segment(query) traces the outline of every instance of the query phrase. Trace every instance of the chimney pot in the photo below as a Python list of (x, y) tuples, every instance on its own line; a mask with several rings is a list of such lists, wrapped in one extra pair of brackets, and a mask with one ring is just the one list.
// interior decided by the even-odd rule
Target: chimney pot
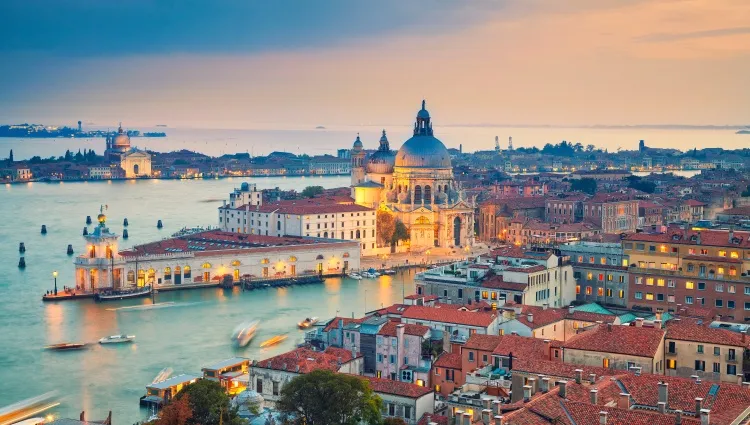
[(595, 384), (596, 380), (596, 374), (593, 374), (593, 373), (589, 375), (589, 381), (591, 384)]
[(537, 389), (537, 379), (532, 377), (530, 378), (528, 378), (528, 384), (531, 388), (531, 396), (532, 396), (536, 393)]
[(529, 385), (525, 385), (524, 387), (523, 385), (524, 396), (524, 400), (527, 401), (530, 399), (532, 394), (531, 395), (532, 387)]
[(745, 381), (741, 383), (742, 387), (746, 389), (750, 389), (750, 382)]
[(607, 423), (607, 417), (608, 413), (605, 411), (600, 411), (599, 414), (599, 421), (600, 425), (606, 425)]
[(590, 403), (594, 405), (596, 405), (598, 401), (598, 391), (597, 389), (594, 389), (590, 390)]
[(700, 413), (702, 409), (703, 402), (703, 398), (699, 397), (696, 397), (695, 400), (695, 411), (696, 417), (700, 417)]
[(663, 403), (668, 404), (668, 383), (664, 382), (659, 382), (658, 387), (658, 401)]
[(503, 416), (499, 415), (495, 415), (494, 418), (494, 424), (497, 425), (502, 425), (503, 423)]
[(620, 402), (618, 405), (619, 408), (626, 409), (630, 409), (630, 394), (628, 393), (620, 393)]
[(482, 402), (483, 409), (491, 409), (491, 407), (492, 399), (488, 398), (484, 398), (483, 397)]
[(527, 317), (528, 322), (533, 323), (533, 313), (529, 313), (528, 312)]
[(542, 306), (543, 310), (547, 310), (548, 306), (547, 302), (546, 304), (545, 302)]
[(557, 384), (559, 388), (558, 394), (561, 398), (565, 399), (566, 397), (566, 391), (567, 381), (557, 381)]
[(710, 425), (710, 410), (708, 409), (701, 409), (700, 411), (700, 415), (701, 425)]
[(579, 369), (576, 369), (575, 372), (575, 379), (577, 384), (581, 384), (582, 380), (582, 378), (583, 370)]
[(635, 324), (636, 327), (642, 327), (644, 319), (642, 318), (637, 318)]
[(568, 312), (569, 314), (573, 314), (575, 310), (575, 307), (571, 305), (568, 308)]
[(497, 416), (500, 410), (501, 401), (497, 400), (494, 400), (492, 403), (492, 408), (493, 416)]
[(674, 411), (675, 415), (675, 425), (681, 425), (682, 421), (682, 410), (678, 410), (680, 409)]
[(666, 403), (664, 402), (658, 402), (657, 405), (657, 410), (660, 412), (658, 413), (665, 414), (666, 412)]
[(547, 393), (549, 391), (549, 387), (550, 379), (551, 378), (545, 377), (543, 378), (542, 379), (541, 390), (543, 393)]
[(472, 413), (464, 412), (463, 419), (463, 425), (472, 425), (473, 417)]
[(485, 425), (489, 425), (490, 423), (491, 414), (491, 410), (487, 409), (483, 409), (481, 413), (482, 419), (482, 423)]

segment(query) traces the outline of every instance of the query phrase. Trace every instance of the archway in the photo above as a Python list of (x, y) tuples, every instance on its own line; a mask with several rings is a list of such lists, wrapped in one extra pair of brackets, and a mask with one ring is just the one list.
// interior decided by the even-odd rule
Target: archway
[(137, 164), (136, 163), (133, 167), (133, 171), (136, 176), (139, 175), (139, 165)]
[(429, 203), (431, 199), (431, 187), (428, 185), (427, 184), (424, 188), (424, 195), (425, 201)]
[(459, 216), (455, 217), (453, 222), (454, 240), (454, 245), (456, 246), (460, 246), (461, 244), (461, 220)]
[(414, 189), (414, 202), (420, 202), (422, 199), (422, 190), (420, 185), (416, 185)]

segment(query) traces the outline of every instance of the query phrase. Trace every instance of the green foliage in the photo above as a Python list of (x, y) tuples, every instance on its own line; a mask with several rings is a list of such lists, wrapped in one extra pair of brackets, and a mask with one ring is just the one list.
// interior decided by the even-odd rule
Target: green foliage
[(396, 244), (400, 241), (404, 241), (410, 238), (409, 232), (408, 230), (402, 221), (397, 219), (395, 222), (395, 226), (392, 238), (392, 243)]
[(750, 195), (750, 185), (747, 186), (747, 187), (741, 194), (742, 197), (749, 197)]
[(576, 191), (580, 191), (592, 195), (596, 193), (597, 187), (597, 183), (595, 179), (589, 178), (583, 178), (571, 180), (571, 190)]
[(388, 211), (382, 210), (378, 210), (376, 215), (377, 227), (377, 241), (379, 246), (383, 246), (390, 245), (392, 242), (395, 229), (395, 223), (396, 221), (393, 215)]
[(313, 198), (318, 195), (320, 195), (324, 192), (324, 188), (321, 186), (308, 186), (301, 192), (301, 196), (305, 198)]
[(652, 182), (643, 180), (643, 179), (637, 176), (627, 176), (628, 183), (628, 187), (648, 193), (654, 193), (656, 189), (656, 184)]
[(381, 421), (380, 411), (382, 407), (382, 400), (372, 392), (368, 381), (359, 377), (336, 373), (326, 370), (317, 370), (308, 374), (297, 376), (283, 387), (279, 400), (276, 404), (276, 409), (287, 418), (287, 423), (298, 425), (327, 425), (331, 424), (352, 425), (364, 423), (371, 425), (379, 425)]
[(573, 157), (576, 152), (581, 152), (583, 149), (582, 145), (578, 143), (574, 145), (565, 141), (563, 141), (556, 145), (548, 143), (544, 146), (541, 152), (544, 154), (557, 156), (568, 157)]
[(186, 387), (176, 395), (176, 400), (184, 397), (188, 397), (189, 404), (193, 415), (186, 421), (186, 425), (233, 425), (240, 425), (244, 422), (237, 414), (236, 410), (231, 408), (229, 397), (218, 382), (206, 380), (200, 380)]

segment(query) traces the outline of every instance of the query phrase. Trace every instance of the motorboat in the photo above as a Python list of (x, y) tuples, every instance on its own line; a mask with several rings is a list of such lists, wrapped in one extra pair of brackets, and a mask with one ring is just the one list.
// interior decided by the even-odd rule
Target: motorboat
[(355, 272), (353, 272), (348, 274), (349, 277), (356, 280), (361, 280), (362, 278), (363, 277), (359, 274)]
[(302, 321), (302, 322), (298, 323), (298, 327), (301, 329), (306, 329), (317, 323), (319, 319), (316, 317), (309, 317)]
[(135, 335), (127, 335), (123, 334), (121, 335), (114, 335), (101, 338), (99, 341), (100, 344), (107, 344), (126, 343), (133, 342), (135, 338)]
[(287, 335), (277, 335), (267, 340), (262, 342), (260, 345), (261, 348), (264, 348), (272, 346), (280, 343), (287, 339)]
[(151, 294), (151, 287), (152, 286), (148, 285), (140, 288), (121, 290), (105, 291), (97, 293), (95, 297), (95, 301), (109, 301), (143, 297), (147, 296)]
[(392, 269), (386, 269), (388, 270), (384, 270), (383, 273), (385, 275), (395, 275), (396, 273), (396, 271)]
[(232, 338), (235, 344), (240, 348), (245, 347), (249, 344), (254, 337), (257, 331), (259, 322), (255, 321), (252, 322), (244, 323), (240, 325), (234, 330)]
[(66, 350), (77, 350), (85, 348), (85, 344), (83, 343), (57, 343), (59, 344), (54, 344), (46, 346), (45, 348), (49, 350), (59, 350), (57, 351)]

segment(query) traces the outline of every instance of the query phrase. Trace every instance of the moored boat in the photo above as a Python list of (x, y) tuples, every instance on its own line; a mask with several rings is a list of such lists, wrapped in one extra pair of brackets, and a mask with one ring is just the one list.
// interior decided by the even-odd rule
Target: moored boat
[(134, 289), (122, 290), (104, 291), (96, 294), (95, 299), (97, 301), (108, 301), (119, 300), (143, 297), (150, 295), (152, 286), (148, 285), (143, 287)]
[(258, 321), (254, 321), (239, 325), (233, 333), (232, 338), (233, 342), (240, 348), (247, 346), (255, 336), (257, 331), (259, 322)]
[(363, 277), (359, 274), (355, 272), (352, 272), (348, 274), (348, 278), (349, 277), (356, 280), (361, 280), (362, 278)]
[(76, 350), (85, 348), (85, 344), (83, 343), (57, 343), (59, 344), (54, 344), (46, 346), (45, 348), (49, 350)]
[(316, 317), (309, 317), (305, 319), (301, 322), (297, 324), (300, 329), (306, 329), (317, 323), (319, 319)]
[(261, 348), (269, 347), (280, 343), (287, 339), (287, 335), (277, 335), (267, 340), (262, 342), (260, 345)]
[(101, 338), (98, 342), (101, 344), (126, 343), (131, 342), (135, 339), (135, 335), (127, 335), (124, 334), (120, 335), (114, 335)]
[(385, 275), (395, 275), (396, 273), (396, 271), (392, 269), (386, 269), (388, 270), (384, 270), (383, 273)]

